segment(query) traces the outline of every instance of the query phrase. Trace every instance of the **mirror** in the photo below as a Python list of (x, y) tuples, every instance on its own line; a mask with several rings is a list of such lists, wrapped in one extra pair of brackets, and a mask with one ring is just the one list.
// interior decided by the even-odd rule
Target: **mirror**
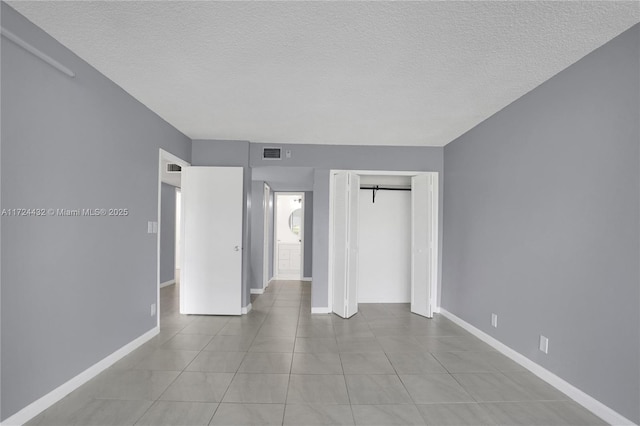
[(290, 214), (288, 222), (289, 227), (292, 232), (296, 235), (300, 235), (300, 233), (302, 222), (302, 210), (301, 208), (297, 208)]

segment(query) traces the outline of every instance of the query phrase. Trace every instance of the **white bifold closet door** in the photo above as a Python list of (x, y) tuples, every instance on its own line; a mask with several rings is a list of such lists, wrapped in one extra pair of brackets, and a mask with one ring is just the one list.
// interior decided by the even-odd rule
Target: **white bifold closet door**
[(241, 315), (242, 238), (243, 218), (243, 167), (184, 167), (182, 171), (181, 179), (183, 228), (182, 233), (182, 262), (180, 286), (180, 313), (185, 314), (216, 315)]
[(333, 201), (333, 232), (334, 240), (333, 245), (334, 249), (333, 256), (333, 300), (332, 306), (333, 312), (344, 318), (348, 318), (357, 313), (358, 253), (358, 194), (360, 186), (360, 180), (359, 175), (348, 172), (336, 172), (334, 176)]
[(411, 263), (411, 312), (430, 318), (434, 317), (431, 302), (431, 285), (436, 275), (432, 268), (434, 252), (434, 248), (432, 243), (434, 234), (434, 222), (433, 213), (434, 193), (433, 189), (434, 179), (432, 174), (423, 174), (412, 177), (411, 198), (412, 202), (411, 215), (412, 240)]

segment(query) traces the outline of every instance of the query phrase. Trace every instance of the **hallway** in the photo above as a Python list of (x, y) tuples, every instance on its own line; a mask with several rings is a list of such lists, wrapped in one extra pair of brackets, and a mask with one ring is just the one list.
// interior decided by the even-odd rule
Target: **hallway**
[(174, 285), (161, 289), (161, 330), (159, 335), (31, 421), (30, 425), (262, 425), (272, 424), (303, 425), (408, 425), (412, 424), (451, 425), (505, 424), (512, 425), (595, 425), (603, 422), (553, 388), (451, 322), (438, 316), (431, 320), (411, 314), (406, 304), (360, 304), (360, 313), (346, 321), (334, 315), (310, 315), (310, 283), (294, 281), (274, 281), (263, 295), (252, 297), (253, 310), (242, 317), (183, 316), (179, 314), (179, 289)]

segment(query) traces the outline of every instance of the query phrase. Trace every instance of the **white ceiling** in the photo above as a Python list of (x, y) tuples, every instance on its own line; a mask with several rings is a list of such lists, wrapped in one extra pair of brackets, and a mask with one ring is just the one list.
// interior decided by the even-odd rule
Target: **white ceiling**
[(544, 1), (332, 2), (182, 2), (172, 1), (38, 2), (10, 1), (12, 6), (192, 139), (236, 139), (257, 142), (443, 146), (582, 57), (640, 21), (640, 4), (636, 1)]

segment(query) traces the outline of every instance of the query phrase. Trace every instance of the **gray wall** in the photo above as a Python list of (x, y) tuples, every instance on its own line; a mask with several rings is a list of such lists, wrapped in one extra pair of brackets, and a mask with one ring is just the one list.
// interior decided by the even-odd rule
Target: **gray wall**
[(202, 140), (192, 140), (192, 166), (230, 166), (247, 167), (249, 164), (249, 141)]
[(252, 171), (248, 166), (249, 152), (249, 141), (198, 140), (193, 140), (191, 162), (192, 166), (235, 166), (244, 168), (243, 191), (243, 198), (245, 202), (243, 209), (243, 250), (242, 273), (242, 306), (246, 307), (250, 302), (250, 282), (252, 271), (251, 259), (252, 229), (251, 225), (252, 215), (252, 199), (251, 195)]
[[(328, 248), (329, 194), (329, 169), (416, 171), (433, 171), (443, 173), (443, 148), (411, 147), (348, 146), (280, 144), (283, 149), (291, 150), (292, 156), (278, 161), (278, 167), (311, 168), (314, 174), (313, 185), (312, 265), (313, 269), (312, 298), (312, 307), (328, 307)], [(262, 148), (273, 144), (250, 143), (250, 163), (251, 168), (274, 167), (274, 160), (262, 160)], [(440, 179), (440, 189), (442, 194), (442, 179)], [(442, 231), (439, 244), (442, 245)]]
[(312, 283), (311, 296), (312, 307), (316, 307), (323, 308), (328, 306), (328, 283), (329, 277), (328, 273), (329, 245), (329, 200), (330, 173), (329, 169), (316, 169), (314, 175), (314, 215), (315, 219), (313, 225), (314, 244), (312, 258), (314, 275)]
[(169, 281), (174, 280), (175, 276), (175, 248), (176, 204), (176, 187), (162, 182), (161, 198), (160, 249), (160, 282), (163, 283)]
[[(252, 178), (257, 181), (263, 181), (268, 182), (273, 191), (311, 191), (313, 187), (313, 167), (290, 167), (270, 166), (268, 167), (252, 167)], [(271, 163), (279, 164), (279, 161), (272, 161)]]
[(150, 316), (150, 305), (157, 302), (157, 234), (147, 234), (147, 221), (157, 220), (158, 200), (158, 149), (162, 148), (186, 160), (191, 158), (190, 140), (8, 6), (1, 3), (2, 26), (74, 70), (77, 76), (71, 79), (2, 37), (1, 44), (1, 208), (129, 208), (127, 217), (2, 217), (1, 258), (1, 419), (5, 419), (156, 326), (157, 318)]
[[(445, 147), (444, 252), (442, 306), (632, 420), (640, 424), (639, 271), (639, 162), (640, 26), (636, 25)], [(550, 353), (546, 355), (536, 350), (540, 333), (550, 338)], [(490, 328), (490, 313), (499, 314), (499, 328)]]
[(264, 249), (263, 245), (264, 225), (264, 210), (263, 206), (264, 192), (264, 182), (260, 181), (253, 181), (251, 188), (252, 214), (250, 219), (251, 223), (252, 236), (251, 247), (250, 288), (261, 289), (263, 281), (263, 255)]

